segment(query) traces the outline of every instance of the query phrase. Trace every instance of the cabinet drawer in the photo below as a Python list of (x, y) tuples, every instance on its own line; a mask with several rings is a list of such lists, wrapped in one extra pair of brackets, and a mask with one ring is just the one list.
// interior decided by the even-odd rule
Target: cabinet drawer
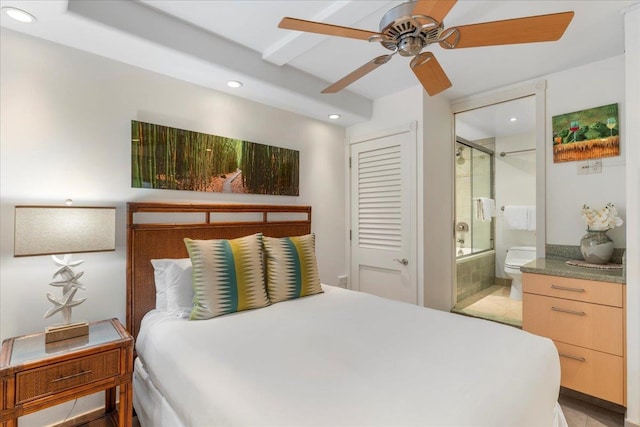
[(108, 352), (76, 359), (18, 373), (16, 377), (16, 405), (29, 400), (74, 387), (118, 375), (119, 369), (120, 350), (116, 349)]
[(548, 337), (554, 340), (617, 355), (623, 357), (623, 309), (619, 308), (530, 294), (523, 294), (523, 329), (535, 334)]
[(624, 359), (621, 357), (586, 349), (560, 342), (554, 342), (560, 355), (561, 371), (561, 382), (562, 386), (624, 406), (624, 380), (623, 373)]
[(595, 281), (529, 273), (523, 273), (523, 292), (594, 303), (618, 307), (622, 307), (623, 295), (623, 285), (615, 283)]

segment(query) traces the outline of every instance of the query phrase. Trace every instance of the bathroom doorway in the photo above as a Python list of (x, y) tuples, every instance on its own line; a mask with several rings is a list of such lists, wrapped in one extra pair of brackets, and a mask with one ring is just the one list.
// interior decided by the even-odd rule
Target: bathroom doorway
[(453, 312), (496, 321), (521, 328), (522, 310), (521, 301), (514, 299), (511, 290), (512, 277), (505, 272), (505, 262), (508, 249), (523, 246), (532, 247), (534, 256), (537, 243), (536, 230), (512, 230), (505, 225), (505, 205), (509, 211), (516, 205), (531, 210), (535, 217), (537, 192), (536, 165), (537, 153), (536, 96), (527, 96), (460, 112), (455, 115), (456, 134), (454, 166), (455, 174), (455, 258), (456, 280)]

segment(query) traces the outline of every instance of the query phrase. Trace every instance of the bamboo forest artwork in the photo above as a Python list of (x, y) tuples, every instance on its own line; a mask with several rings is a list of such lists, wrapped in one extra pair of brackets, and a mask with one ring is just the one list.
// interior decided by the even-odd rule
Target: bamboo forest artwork
[(214, 135), (207, 134), (136, 121), (131, 122), (132, 153), (132, 186), (139, 188), (167, 189), (211, 192), (242, 193), (299, 196), (299, 151)]
[(553, 143), (553, 155), (555, 163), (560, 162), (575, 161), (596, 158), (619, 156), (619, 148), (620, 144), (618, 114), (618, 103), (552, 117)]

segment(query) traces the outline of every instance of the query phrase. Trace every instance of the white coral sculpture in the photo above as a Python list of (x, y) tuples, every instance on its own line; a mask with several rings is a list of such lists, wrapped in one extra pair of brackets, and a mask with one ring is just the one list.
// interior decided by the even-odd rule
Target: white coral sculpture
[(69, 324), (71, 321), (71, 315), (72, 307), (77, 306), (86, 300), (86, 298), (78, 299), (74, 299), (76, 292), (80, 289), (85, 290), (84, 286), (77, 281), (85, 272), (74, 273), (72, 268), (81, 264), (85, 261), (81, 260), (71, 262), (71, 255), (65, 255), (62, 260), (54, 255), (52, 258), (55, 264), (60, 267), (53, 275), (53, 279), (59, 278), (48, 284), (55, 287), (62, 287), (63, 294), (60, 299), (51, 293), (47, 293), (47, 299), (55, 305), (45, 313), (44, 318), (47, 318), (59, 312), (62, 313), (64, 324)]

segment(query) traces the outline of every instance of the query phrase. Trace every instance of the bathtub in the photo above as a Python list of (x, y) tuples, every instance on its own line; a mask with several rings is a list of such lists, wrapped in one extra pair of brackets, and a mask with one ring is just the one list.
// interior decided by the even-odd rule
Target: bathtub
[(474, 253), (471, 248), (462, 248), (463, 253), (458, 255), (460, 249), (456, 249), (456, 303), (475, 294), (495, 284), (495, 250), (491, 249), (480, 252)]
[(467, 257), (486, 254), (487, 252), (491, 252), (495, 253), (496, 252), (492, 249), (487, 249), (467, 248), (457, 248), (456, 251), (456, 259), (458, 260), (462, 258), (467, 258)]

